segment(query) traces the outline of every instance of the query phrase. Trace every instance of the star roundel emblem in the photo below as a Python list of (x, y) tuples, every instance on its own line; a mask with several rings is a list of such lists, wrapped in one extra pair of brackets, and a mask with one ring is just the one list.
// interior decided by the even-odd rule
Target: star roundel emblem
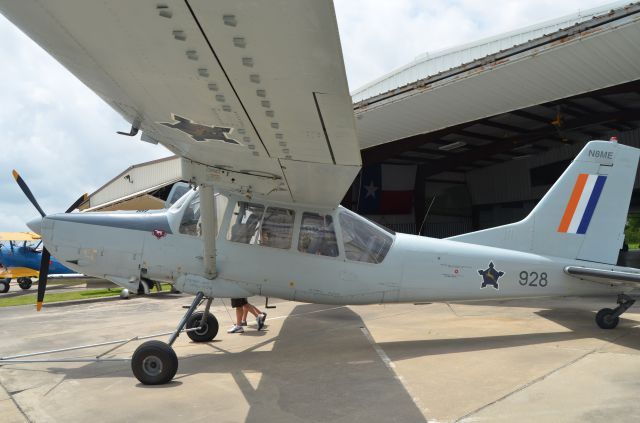
[(496, 270), (493, 262), (490, 262), (487, 269), (483, 270), (478, 270), (478, 273), (482, 276), (483, 280), (482, 285), (481, 283), (481, 288), (485, 288), (488, 285), (492, 285), (495, 289), (499, 289), (498, 280), (501, 277), (506, 273)]

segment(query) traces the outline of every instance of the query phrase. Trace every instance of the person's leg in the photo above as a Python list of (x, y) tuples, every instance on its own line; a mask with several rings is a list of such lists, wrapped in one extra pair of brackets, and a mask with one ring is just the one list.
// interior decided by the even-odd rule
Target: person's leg
[(236, 317), (236, 321), (233, 327), (226, 332), (231, 333), (240, 333), (244, 332), (244, 331), (241, 325), (241, 321), (243, 313), (244, 303), (243, 299), (238, 299), (232, 298), (231, 303), (232, 307), (235, 308)]
[(247, 318), (249, 311), (249, 304), (245, 304), (242, 308), (242, 316), (241, 323), (243, 326), (246, 325)]
[(236, 313), (236, 325), (241, 325), (241, 321), (243, 320), (243, 314), (244, 307), (238, 307), (235, 309)]
[(256, 317), (261, 313), (256, 307), (249, 303), (245, 306), (246, 310), (245, 319), (249, 311), (250, 312)]

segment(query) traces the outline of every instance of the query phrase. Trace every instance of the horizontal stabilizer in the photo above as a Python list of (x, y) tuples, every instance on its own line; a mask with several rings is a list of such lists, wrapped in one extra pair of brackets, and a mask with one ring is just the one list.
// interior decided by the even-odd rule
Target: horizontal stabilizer
[(625, 285), (636, 286), (640, 285), (640, 273), (635, 273), (630, 271), (610, 270), (599, 269), (576, 266), (568, 266), (563, 269), (566, 274), (595, 282), (613, 285)]

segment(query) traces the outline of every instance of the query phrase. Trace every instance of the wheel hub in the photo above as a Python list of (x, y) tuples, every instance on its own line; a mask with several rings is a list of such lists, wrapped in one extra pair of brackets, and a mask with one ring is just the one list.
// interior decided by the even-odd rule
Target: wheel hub
[(145, 373), (151, 376), (155, 376), (159, 375), (162, 371), (163, 367), (162, 362), (157, 356), (148, 356), (143, 360), (142, 367)]
[(201, 336), (206, 334), (208, 329), (208, 326), (205, 322), (200, 328), (195, 330), (194, 332), (198, 335), (202, 335)]

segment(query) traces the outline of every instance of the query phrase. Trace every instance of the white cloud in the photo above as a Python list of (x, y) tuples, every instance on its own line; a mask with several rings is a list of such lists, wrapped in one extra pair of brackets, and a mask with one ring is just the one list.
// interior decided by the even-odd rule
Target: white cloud
[[(0, 17), (0, 64), (0, 188), (0, 231), (26, 229), (23, 223), (37, 215), (11, 177), (11, 168), (19, 169), (46, 212), (62, 211), (85, 191), (91, 192), (132, 164), (170, 155), (166, 149), (114, 134), (118, 130), (128, 130), (128, 124), (87, 88), (3, 17)], [(410, 61), (420, 54), (465, 43), (601, 4), (592, 0), (528, 0), (511, 1), (449, 0), (412, 1), (408, 0), (336, 0), (336, 8), (350, 86), (355, 88)]]

